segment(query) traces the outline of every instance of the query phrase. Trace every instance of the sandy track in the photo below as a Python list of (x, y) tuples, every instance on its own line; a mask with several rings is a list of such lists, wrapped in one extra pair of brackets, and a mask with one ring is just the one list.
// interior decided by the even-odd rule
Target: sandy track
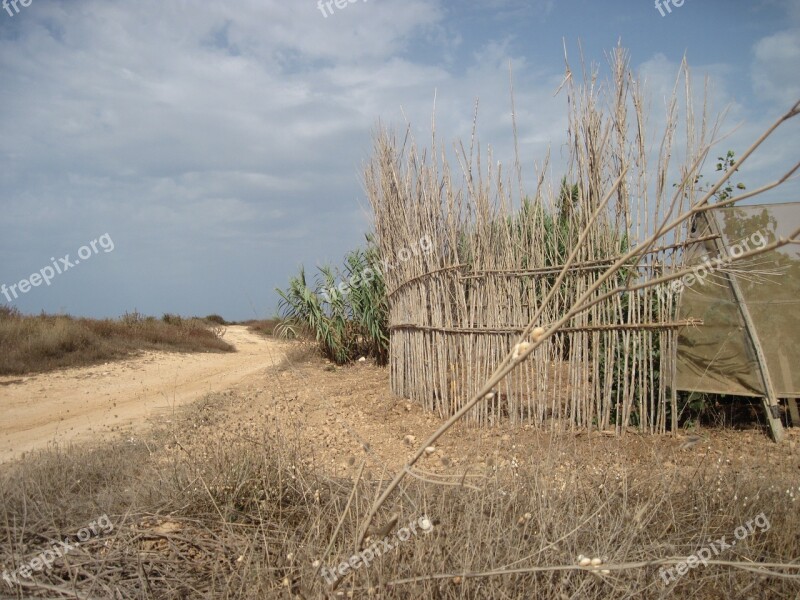
[(113, 432), (146, 425), (148, 421), (169, 414), (175, 407), (198, 399), (209, 393), (238, 387), (281, 361), (284, 344), (252, 333), (242, 326), (230, 326), (223, 339), (236, 347), (237, 353), (215, 354), (187, 354), (147, 352), (134, 359), (25, 377), (0, 377), (0, 462), (11, 460), (28, 451), (44, 447), (53, 442), (84, 441), (93, 440)]

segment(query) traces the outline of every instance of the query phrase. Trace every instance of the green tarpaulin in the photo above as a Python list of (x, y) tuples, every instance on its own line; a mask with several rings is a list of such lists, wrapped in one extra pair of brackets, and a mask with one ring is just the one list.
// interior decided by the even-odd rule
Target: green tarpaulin
[(702, 319), (704, 325), (683, 329), (678, 337), (676, 389), (712, 393), (759, 396), (765, 395), (757, 361), (739, 308), (727, 277), (733, 277), (738, 282), (764, 352), (777, 397), (800, 397), (800, 246), (793, 244), (741, 261), (731, 262), (728, 257), (765, 246), (780, 236), (786, 237), (800, 225), (800, 203), (717, 208), (707, 213), (711, 223), (702, 218), (696, 220), (691, 236), (696, 239), (713, 235), (715, 229), (719, 232), (725, 251), (721, 257), (713, 240), (699, 241), (687, 249), (686, 264), (694, 267), (693, 277), (682, 278), (678, 317)]

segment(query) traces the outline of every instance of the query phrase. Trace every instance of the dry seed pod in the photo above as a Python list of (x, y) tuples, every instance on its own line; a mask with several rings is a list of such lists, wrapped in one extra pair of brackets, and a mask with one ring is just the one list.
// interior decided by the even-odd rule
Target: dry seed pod
[(525, 353), (529, 349), (531, 345), (529, 342), (521, 342), (515, 346), (512, 357), (515, 360), (519, 359), (521, 355)]

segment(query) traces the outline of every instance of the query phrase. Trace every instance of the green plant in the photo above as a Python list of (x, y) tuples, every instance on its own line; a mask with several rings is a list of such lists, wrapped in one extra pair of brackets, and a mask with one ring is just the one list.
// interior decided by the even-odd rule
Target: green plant
[[(356, 249), (345, 257), (343, 272), (339, 273), (329, 266), (320, 267), (312, 287), (307, 280), (305, 270), (301, 265), (298, 276), (290, 278), (289, 285), (285, 290), (275, 289), (280, 297), (278, 308), (281, 320), (275, 331), (281, 337), (300, 337), (303, 332), (309, 332), (319, 344), (321, 353), (338, 364), (350, 362), (362, 355), (372, 356), (378, 363), (383, 364), (388, 360), (388, 307), (384, 281), (379, 266), (379, 255), (371, 237), (367, 236), (367, 250)], [(337, 283), (337, 273), (348, 283), (340, 289)]]
[[(364, 353), (373, 355), (382, 365), (388, 360), (388, 302), (384, 280), (378, 266), (380, 257), (371, 237), (367, 237), (369, 245), (365, 251), (358, 249), (348, 254), (345, 260), (346, 275), (349, 282), (357, 277), (358, 285), (352, 286), (349, 291), (349, 302), (352, 320), (360, 327), (359, 335), (363, 336)], [(370, 277), (365, 276), (369, 273)]]
[[(734, 193), (734, 189), (745, 190), (746, 188), (745, 184), (741, 183), (734, 184), (730, 178), (727, 182), (715, 195), (717, 202), (722, 202), (732, 197)], [(721, 173), (726, 172), (736, 164), (734, 151), (728, 150), (724, 157), (718, 157), (718, 161), (716, 165), (715, 171)], [(734, 170), (738, 172), (738, 168)]]
[[(735, 190), (746, 190), (746, 185), (740, 182), (735, 184), (732, 179), (728, 179), (727, 181), (714, 195), (715, 203), (723, 202), (733, 197)], [(731, 150), (728, 150), (725, 155), (717, 158), (717, 162), (715, 168), (715, 172), (720, 173), (725, 173), (736, 165), (735, 153)], [(703, 185), (702, 181), (705, 177), (701, 174), (697, 174), (693, 180), (693, 184), (700, 193), (705, 193), (711, 189), (711, 184)], [(733, 171), (738, 173), (738, 167)], [(673, 184), (673, 187), (678, 187), (678, 184)]]

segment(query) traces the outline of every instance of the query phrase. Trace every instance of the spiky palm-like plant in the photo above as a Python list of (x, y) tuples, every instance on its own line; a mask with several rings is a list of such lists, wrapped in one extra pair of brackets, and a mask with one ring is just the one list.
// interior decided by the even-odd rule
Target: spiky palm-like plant
[[(336, 271), (330, 266), (320, 267), (312, 288), (308, 283), (304, 268), (300, 268), (299, 275), (291, 278), (287, 290), (275, 289), (280, 297), (278, 309), (282, 320), (275, 332), (285, 337), (298, 335), (302, 331), (306, 331), (316, 339), (324, 355), (339, 364), (350, 362), (360, 355), (373, 356), (380, 365), (388, 361), (388, 306), (383, 275), (379, 267), (379, 256), (376, 248), (369, 235), (367, 250), (355, 250), (346, 255), (343, 273)], [(337, 285), (337, 273), (347, 283), (343, 292)]]

